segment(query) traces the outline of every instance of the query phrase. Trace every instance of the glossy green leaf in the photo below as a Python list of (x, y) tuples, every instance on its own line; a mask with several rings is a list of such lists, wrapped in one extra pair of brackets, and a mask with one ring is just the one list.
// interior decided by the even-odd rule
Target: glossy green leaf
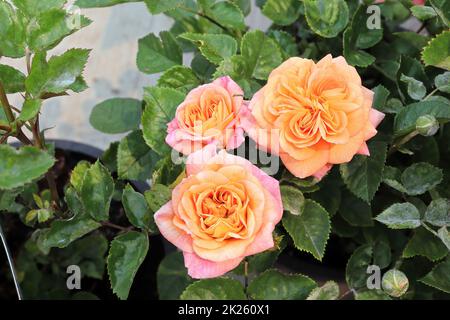
[(118, 149), (117, 157), (118, 167), (118, 174), (121, 179), (136, 180), (145, 181), (151, 178), (151, 175), (159, 158), (157, 154), (147, 146), (142, 136), (142, 131), (138, 130), (131, 132), (128, 136), (121, 140)]
[(36, 97), (43, 93), (61, 93), (68, 89), (77, 82), (78, 79), (82, 74), (90, 52), (90, 50), (84, 49), (71, 49), (59, 56), (54, 56), (46, 63), (44, 54), (35, 55), (30, 74), (26, 80), (25, 84), (28, 91)]
[(261, 12), (275, 23), (279, 25), (289, 25), (295, 22), (299, 18), (300, 14), (300, 2), (295, 0), (269, 0), (265, 2), (265, 3)]
[(269, 30), (268, 34), (267, 35), (276, 41), (282, 54), (283, 59), (285, 60), (289, 58), (290, 57), (299, 56), (298, 45), (295, 38), (290, 34), (284, 31), (280, 30), (274, 30), (276, 29), (273, 30)]
[(326, 244), (329, 237), (331, 227), (328, 213), (317, 203), (311, 200), (306, 200), (302, 213), (299, 215), (285, 215), (283, 218), (283, 225), (294, 241), (295, 246), (300, 250), (310, 252), (317, 259), (321, 261), (324, 255)]
[(99, 221), (107, 220), (109, 216), (109, 211), (114, 189), (114, 182), (108, 170), (98, 161), (87, 170), (84, 176), (80, 194), (82, 203), (87, 214), (96, 220)]
[(447, 293), (450, 293), (450, 258), (447, 258), (445, 261), (440, 263), (423, 278), (419, 280), (427, 285), (438, 289)]
[(441, 101), (435, 100), (437, 101), (423, 101), (411, 104), (405, 107), (396, 115), (394, 125), (394, 132), (396, 136), (401, 136), (409, 133), (415, 130), (416, 122), (419, 117), (425, 115), (429, 115), (433, 116), (438, 120), (442, 122), (450, 121), (450, 105)]
[(170, 10), (175, 8), (178, 6), (182, 5), (185, 1), (186, 0), (144, 0), (149, 10), (152, 14), (156, 14), (163, 13)]
[(236, 29), (240, 30), (245, 29), (244, 15), (240, 9), (237, 5), (230, 1), (220, 1), (215, 3), (206, 11), (208, 16), (216, 21), (223, 26), (227, 28)]
[(128, 184), (125, 188), (123, 192), (122, 199), (123, 206), (128, 219), (133, 225), (137, 227), (148, 231), (155, 230), (155, 225), (145, 198), (144, 195), (138, 192), (134, 191), (133, 187)]
[(407, 90), (408, 94), (412, 99), (416, 100), (420, 100), (424, 97), (426, 93), (426, 89), (424, 84), (423, 83), (423, 82), (417, 80), (411, 77), (406, 76), (403, 74), (401, 74), (400, 80), (405, 83), (407, 84)]
[(144, 95), (144, 99), (146, 103), (146, 107), (142, 117), (143, 135), (146, 142), (150, 147), (153, 150), (160, 154), (167, 152), (169, 148), (165, 141), (167, 129), (167, 125), (174, 117), (177, 106), (183, 101), (184, 97), (183, 93), (174, 89), (159, 87), (150, 87), (145, 89)]
[(348, 189), (358, 197), (367, 202), (370, 202), (373, 198), (381, 182), (387, 153), (387, 145), (383, 142), (374, 141), (368, 144), (371, 156), (356, 155), (349, 163), (343, 164), (340, 167), (341, 175)]
[(298, 274), (286, 275), (276, 270), (271, 269), (266, 271), (254, 279), (250, 284), (248, 288), (248, 293), (253, 299), (262, 300), (302, 300), (306, 299), (311, 291), (316, 287), (316, 283), (311, 279), (309, 277)]
[(190, 41), (196, 45), (199, 49), (203, 56), (211, 62), (215, 64), (219, 64), (223, 60), (232, 56), (237, 53), (237, 44), (236, 40), (232, 37), (227, 35), (217, 34), (184, 33), (178, 37)]
[(371, 265), (372, 259), (372, 254), (373, 250), (371, 245), (362, 245), (355, 250), (351, 256), (347, 263), (346, 270), (346, 281), (350, 288), (355, 289), (363, 287), (366, 287), (366, 283), (368, 275), (366, 272), (369, 265)]
[(28, 100), (25, 100), (20, 114), (18, 118), (18, 120), (25, 122), (30, 120), (36, 117), (38, 114), (42, 105), (42, 101), (39, 99), (32, 99)]
[(140, 71), (149, 74), (157, 73), (164, 71), (173, 66), (182, 64), (182, 51), (175, 37), (169, 31), (163, 31), (159, 34), (159, 38), (152, 33), (139, 40), (137, 59), (137, 65)]
[(405, 194), (407, 191), (401, 182), (401, 171), (397, 168), (389, 166), (385, 166), (383, 173), (383, 177), (382, 181), (389, 186), (394, 189)]
[(26, 0), (12, 0), (13, 4), (22, 12), (29, 16), (35, 16), (47, 11), (54, 9), (62, 9), (67, 0), (48, 0), (44, 1)]
[(339, 298), (340, 290), (338, 284), (334, 281), (328, 281), (320, 287), (313, 289), (307, 298), (307, 300), (336, 300)]
[(180, 298), (182, 300), (245, 300), (246, 298), (242, 284), (239, 281), (227, 278), (216, 278), (212, 279), (208, 279), (197, 281), (187, 287), (181, 295)]
[(121, 299), (127, 299), (135, 276), (140, 266), (144, 260), (149, 249), (149, 243), (148, 236), (143, 233), (132, 231), (119, 235), (112, 241), (107, 261), (107, 267), (112, 289), (115, 294)]
[(75, 5), (81, 8), (91, 8), (106, 7), (124, 3), (137, 2), (141, 0), (76, 0)]
[(386, 225), (392, 229), (411, 229), (416, 228), (420, 226), (420, 214), (417, 208), (413, 204), (406, 202), (408, 203), (397, 203), (392, 205), (381, 213), (375, 219), (380, 222)]
[(25, 19), (21, 13), (13, 8), (7, 1), (0, 1), (0, 55), (13, 58), (19, 58), (25, 56), (26, 40), (26, 23)]
[(81, 194), (81, 190), (85, 174), (90, 167), (91, 165), (90, 163), (84, 160), (80, 161), (80, 163), (79, 161), (73, 170), (70, 176), (70, 182), (71, 184), (77, 192), (77, 193)]
[(403, 251), (402, 257), (406, 258), (410, 258), (416, 256), (422, 256), (427, 258), (432, 261), (436, 261), (444, 257), (448, 254), (448, 250), (441, 240), (430, 232), (424, 228), (417, 228), (414, 234), (407, 244)]
[(158, 268), (157, 275), (157, 282), (159, 298), (161, 300), (177, 300), (188, 285), (189, 286), (194, 280), (188, 276), (186, 267), (184, 265), (183, 253), (175, 251), (165, 256)]
[(25, 90), (25, 84), (24, 86), (25, 79), (25, 75), (18, 70), (10, 66), (6, 65), (0, 64), (0, 81), (3, 85), (6, 93), (14, 93), (21, 92)]
[(424, 193), (427, 191), (432, 189), (438, 185), (442, 181), (443, 177), (442, 170), (429, 164), (424, 162), (419, 162), (421, 163), (416, 163), (405, 169), (402, 174), (401, 179), (403, 185), (407, 191), (408, 195), (419, 195)]
[(433, 39), (430, 42), (422, 51), (422, 59), (426, 65), (430, 65), (448, 70), (450, 70), (450, 31), (444, 31)]
[(160, 87), (167, 87), (175, 89), (182, 91), (187, 92), (195, 88), (201, 84), (200, 81), (192, 69), (184, 66), (173, 66), (162, 74), (158, 81), (157, 85)]
[(253, 30), (246, 33), (242, 39), (241, 48), (241, 54), (245, 62), (246, 67), (245, 71), (247, 75), (260, 80), (265, 80), (273, 69), (279, 65), (282, 61), (281, 53), (277, 44), (273, 39), (267, 36), (261, 30)]
[(432, 7), (423, 5), (416, 5), (411, 8), (411, 10), (412, 14), (417, 18), (420, 20), (424, 21), (435, 17), (437, 16), (437, 13), (436, 12)]
[(331, 38), (337, 36), (347, 25), (349, 18), (349, 10), (347, 4), (344, 0), (304, 0), (305, 13), (308, 24), (313, 31), (322, 37)]
[(17, 150), (11, 146), (5, 145), (0, 145), (0, 189), (10, 190), (24, 185), (42, 176), (53, 166), (55, 159), (46, 152), (33, 147), (26, 146)]
[(450, 2), (447, 0), (430, 0), (429, 2), (438, 15), (442, 22), (448, 27), (450, 27)]
[(437, 76), (436, 77), (434, 82), (437, 89), (442, 92), (449, 93), (450, 93), (450, 72), (446, 72)]
[(149, 207), (152, 211), (152, 212), (156, 212), (165, 204), (171, 199), (172, 194), (172, 190), (168, 187), (164, 185), (160, 184), (154, 184), (151, 189), (145, 192), (145, 198), (147, 202)]
[(447, 229), (448, 228), (444, 226), (439, 229), (437, 233), (439, 238), (441, 239), (442, 243), (446, 246), (449, 251), (450, 249), (450, 234)]
[(113, 134), (122, 133), (137, 129), (139, 128), (142, 111), (142, 102), (136, 99), (122, 98), (113, 98), (104, 101), (96, 105), (93, 109), (90, 116), (90, 123), (95, 129), (105, 133)]
[(450, 203), (448, 199), (443, 198), (437, 199), (432, 201), (427, 208), (426, 212), (424, 217), (425, 221), (435, 226), (440, 226), (438, 227), (446, 226), (450, 226)]
[(305, 198), (302, 192), (294, 187), (286, 185), (282, 185), (280, 189), (281, 189), (282, 200), (284, 209), (295, 215), (300, 215), (305, 203)]

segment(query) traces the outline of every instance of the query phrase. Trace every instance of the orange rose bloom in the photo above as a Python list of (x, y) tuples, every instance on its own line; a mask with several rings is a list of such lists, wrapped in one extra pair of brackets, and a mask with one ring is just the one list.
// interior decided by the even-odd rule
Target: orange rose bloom
[[(317, 63), (311, 60), (295, 57), (289, 59), (272, 71), (266, 85), (254, 95), (248, 107), (244, 128), (260, 147), (270, 152), (278, 154), (288, 170), (299, 178), (314, 176), (320, 179), (329, 171), (332, 165), (349, 162), (356, 153), (370, 155), (366, 142), (377, 133), (376, 128), (385, 115), (372, 108), (373, 92), (363, 86), (355, 68), (349, 65), (343, 57), (332, 58), (330, 54)], [(268, 136), (273, 137), (270, 142)]]
[(219, 276), (237, 267), (244, 257), (272, 248), (274, 244), (272, 233), (276, 224), (280, 221), (283, 212), (279, 184), (277, 180), (269, 176), (245, 159), (231, 155), (223, 150), (216, 154), (216, 145), (210, 145), (190, 155), (186, 169), (187, 177), (173, 190), (172, 199), (155, 214), (155, 220), (162, 235), (183, 251), (185, 263), (191, 278), (209, 278)]

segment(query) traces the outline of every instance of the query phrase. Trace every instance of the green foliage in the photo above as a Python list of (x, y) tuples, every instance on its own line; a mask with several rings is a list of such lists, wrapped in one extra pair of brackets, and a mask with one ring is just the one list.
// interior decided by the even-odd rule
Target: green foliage
[(334, 300), (338, 299), (340, 291), (338, 284), (334, 281), (328, 281), (320, 287), (313, 289), (307, 298), (307, 300)]
[(117, 236), (113, 241), (112, 240), (107, 261), (107, 268), (113, 291), (120, 299), (127, 299), (135, 276), (140, 266), (144, 260), (149, 249), (149, 243), (147, 234), (133, 231)]
[(311, 200), (306, 200), (304, 206), (302, 213), (300, 215), (286, 214), (283, 218), (283, 225), (294, 241), (295, 246), (300, 250), (303, 250), (311, 253), (316, 259), (321, 260), (324, 256), (326, 244), (330, 233), (330, 222), (328, 213), (317, 203)]
[(421, 279), (419, 280), (429, 286), (436, 288), (450, 294), (450, 274), (448, 271), (450, 267), (450, 258), (447, 258), (445, 261), (440, 263)]
[(0, 80), (5, 86), (5, 93), (14, 93), (24, 91), (25, 75), (18, 70), (10, 66), (6, 65), (0, 65)]
[(142, 111), (142, 102), (136, 99), (114, 98), (102, 102), (94, 107), (90, 116), (90, 123), (95, 129), (102, 132), (112, 134), (123, 133), (139, 128)]
[(349, 10), (347, 4), (344, 0), (305, 0), (304, 2), (305, 14), (309, 27), (320, 36), (328, 38), (332, 38), (338, 35), (347, 25), (349, 18)]
[(157, 274), (157, 279), (159, 298), (162, 300), (177, 300), (183, 292), (186, 287), (190, 285), (193, 281), (188, 275), (183, 260), (183, 255), (179, 252), (172, 252), (166, 256), (159, 266)]
[(215, 64), (219, 64), (223, 60), (232, 56), (237, 52), (238, 45), (236, 41), (233, 37), (227, 35), (217, 34), (209, 34), (187, 33), (182, 33), (179, 37), (186, 40), (190, 41), (196, 45), (199, 49), (203, 56), (211, 62)]
[(263, 14), (279, 25), (289, 25), (295, 22), (299, 18), (300, 12), (300, 2), (295, 0), (269, 0), (265, 2), (262, 10)]
[(144, 230), (148, 231), (152, 231), (156, 230), (150, 210), (145, 198), (141, 193), (134, 191), (133, 187), (128, 184), (123, 191), (122, 200), (125, 212), (127, 216), (129, 221), (135, 226)]
[(420, 214), (417, 208), (413, 204), (409, 203), (396, 203), (391, 206), (385, 210), (379, 215), (375, 219), (380, 222), (387, 225), (389, 228), (396, 229), (410, 229), (419, 227), (421, 223), (420, 220)]
[(47, 153), (34, 147), (23, 147), (17, 150), (15, 148), (5, 145), (0, 145), (0, 189), (4, 189), (8, 190), (20, 187), (40, 177), (46, 173), (48, 169), (52, 167), (55, 161), (54, 158)]
[(227, 278), (217, 278), (213, 279), (209, 279), (197, 281), (187, 287), (183, 292), (180, 297), (181, 300), (245, 300), (246, 298), (242, 284), (239, 281)]
[(430, 42), (422, 51), (422, 59), (426, 65), (430, 65), (445, 69), (450, 71), (450, 31), (445, 31), (432, 40)]
[(282, 199), (283, 203), (283, 208), (288, 211), (292, 214), (296, 215), (300, 215), (302, 211), (305, 204), (305, 199), (301, 191), (291, 186), (281, 186)]

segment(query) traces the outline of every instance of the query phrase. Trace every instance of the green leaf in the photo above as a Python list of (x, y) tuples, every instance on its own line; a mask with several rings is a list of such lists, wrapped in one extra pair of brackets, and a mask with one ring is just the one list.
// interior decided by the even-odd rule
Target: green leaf
[(206, 12), (208, 16), (216, 21), (223, 26), (228, 28), (241, 30), (245, 29), (244, 15), (238, 6), (232, 2), (228, 1), (220, 1), (213, 4)]
[(286, 275), (276, 270), (271, 269), (266, 271), (254, 279), (250, 284), (248, 288), (248, 293), (253, 299), (260, 300), (303, 300), (307, 298), (309, 293), (316, 287), (316, 283), (308, 277), (298, 274), (290, 275)]
[(115, 294), (121, 299), (127, 299), (135, 276), (140, 266), (144, 260), (149, 249), (149, 243), (148, 236), (144, 233), (131, 231), (124, 234), (119, 235), (111, 242), (111, 246), (107, 260), (107, 267), (112, 289)]
[(182, 33), (179, 37), (186, 40), (190, 41), (198, 47), (203, 56), (211, 62), (215, 64), (219, 64), (223, 60), (232, 56), (237, 53), (237, 44), (236, 40), (232, 37), (227, 35), (219, 34), (211, 34), (189, 33)]
[(391, 249), (389, 245), (386, 241), (380, 240), (381, 241), (376, 241), (373, 245), (373, 263), (378, 266), (382, 269), (387, 267), (390, 265), (392, 257)]
[(96, 105), (93, 109), (90, 116), (90, 122), (93, 127), (101, 132), (111, 134), (124, 133), (139, 128), (142, 111), (142, 102), (136, 99), (122, 98), (112, 98), (104, 101)]
[(117, 158), (119, 143), (118, 141), (111, 143), (106, 151), (104, 151), (104, 152), (100, 158), (101, 161), (110, 172), (117, 172), (118, 170)]
[(442, 92), (449, 93), (450, 93), (450, 72), (446, 72), (437, 76), (436, 77), (434, 82), (437, 89)]
[(45, 61), (45, 54), (38, 54), (34, 56), (31, 72), (25, 82), (28, 93), (29, 91), (34, 97), (38, 97), (42, 92), (59, 94), (70, 88), (75, 83), (82, 74), (90, 52), (88, 49), (71, 49), (59, 56), (55, 56), (50, 59), (47, 64)]
[(167, 124), (173, 119), (177, 107), (184, 99), (184, 94), (181, 92), (174, 89), (161, 87), (150, 87), (145, 89), (144, 94), (144, 99), (146, 103), (146, 107), (142, 117), (143, 135), (146, 142), (153, 150), (160, 154), (167, 152), (169, 148), (165, 142), (165, 140), (167, 129)]
[(91, 8), (106, 7), (124, 3), (128, 3), (142, 1), (140, 0), (76, 0), (75, 5), (81, 8)]
[(12, 0), (13, 3), (19, 10), (27, 15), (32, 17), (53, 9), (62, 9), (67, 0), (48, 0), (44, 1), (24, 0)]
[(195, 88), (201, 84), (200, 81), (192, 69), (184, 66), (173, 66), (162, 74), (158, 81), (157, 86), (162, 87), (167, 87), (180, 90), (180, 91), (187, 92)]
[(332, 38), (337, 36), (347, 25), (349, 18), (349, 10), (345, 0), (304, 0), (305, 14), (308, 24), (313, 31), (319, 35), (326, 38)]
[(433, 116), (438, 120), (442, 122), (450, 121), (450, 105), (441, 101), (423, 101), (411, 104), (405, 107), (396, 115), (394, 123), (394, 133), (396, 137), (400, 136), (405, 135), (415, 130), (416, 122), (418, 118), (424, 115), (429, 115)]
[(93, 231), (101, 226), (99, 223), (85, 216), (82, 215), (68, 220), (57, 220), (52, 223), (50, 229), (44, 229), (44, 232), (39, 235), (39, 243), (44, 252), (48, 252), (52, 247), (64, 248), (77, 239)]
[(182, 50), (174, 36), (168, 31), (163, 31), (159, 34), (159, 38), (152, 33), (143, 38), (140, 39), (138, 44), (137, 65), (140, 71), (149, 74), (157, 73), (164, 71), (173, 66), (182, 64)]
[(30, 120), (36, 117), (40, 110), (42, 103), (43, 102), (39, 99), (29, 99), (25, 100), (20, 114), (18, 118), (17, 119), (23, 122), (29, 121)]
[(10, 66), (0, 64), (0, 81), (3, 85), (6, 93), (14, 93), (21, 92), (25, 91), (25, 84), (24, 86), (25, 79), (25, 75), (18, 70)]
[(156, 14), (163, 13), (170, 10), (175, 8), (183, 4), (186, 0), (144, 0), (149, 10), (152, 14)]
[(26, 40), (26, 22), (24, 17), (18, 10), (14, 10), (12, 6), (7, 1), (0, 1), (0, 55), (15, 58), (19, 58), (25, 56)]
[(189, 286), (194, 280), (188, 276), (186, 268), (184, 265), (184, 262), (182, 253), (175, 251), (164, 257), (158, 268), (157, 275), (157, 282), (159, 298), (161, 300), (177, 300), (188, 285)]
[(328, 213), (318, 204), (311, 200), (307, 199), (305, 202), (304, 209), (300, 215), (285, 215), (283, 218), (283, 225), (294, 241), (295, 246), (300, 250), (310, 252), (317, 259), (321, 261), (324, 255), (327, 241), (328, 240), (331, 227)]
[(368, 267), (371, 263), (372, 259), (372, 254), (373, 250), (371, 245), (362, 245), (355, 250), (352, 255), (348, 261), (346, 268), (346, 282), (350, 288), (355, 289), (365, 287), (368, 275), (366, 272)]
[(344, 33), (343, 38), (343, 46), (344, 56), (348, 63), (355, 66), (366, 67), (370, 65), (375, 61), (375, 57), (360, 49), (366, 49), (371, 47), (378, 43), (383, 38), (383, 29), (370, 29), (366, 26), (370, 17), (364, 5), (360, 5), (354, 14), (351, 23)]
[(423, 82), (417, 80), (411, 77), (406, 76), (403, 74), (401, 74), (400, 80), (406, 84), (407, 84), (407, 90), (408, 94), (412, 99), (416, 100), (420, 100), (424, 97), (426, 93), (426, 89), (424, 84), (423, 83)]
[(302, 192), (299, 190), (291, 186), (286, 185), (282, 185), (280, 189), (281, 189), (282, 200), (284, 209), (295, 215), (300, 215), (305, 203), (305, 198)]
[(374, 108), (383, 112), (385, 112), (387, 100), (390, 94), (389, 90), (384, 87), (385, 86), (379, 85), (372, 89), (373, 93), (374, 91), (373, 106)]
[(5, 145), (0, 145), (0, 189), (10, 190), (24, 185), (42, 176), (53, 166), (55, 159), (49, 154), (34, 147), (25, 146), (17, 150), (11, 146)]
[(283, 60), (285, 60), (289, 58), (290, 57), (298, 56), (299, 55), (298, 46), (294, 37), (290, 34), (284, 31), (280, 30), (273, 30), (273, 29), (268, 31), (268, 36), (275, 40), (279, 46), (279, 48), (282, 54)]
[(437, 16), (437, 15), (436, 11), (431, 7), (423, 5), (416, 5), (412, 7), (411, 6), (411, 11), (414, 16), (420, 20), (424, 21), (433, 18)]
[(424, 277), (418, 280), (427, 285), (448, 293), (450, 293), (450, 258), (448, 258), (443, 262), (442, 262), (435, 267)]
[(262, 9), (262, 13), (270, 19), (276, 24), (280, 25), (285, 26), (289, 25), (293, 23), (299, 18), (300, 14), (300, 2), (296, 0), (267, 0), (264, 5)]
[(81, 160), (76, 166), (73, 170), (70, 177), (70, 182), (71, 184), (77, 192), (79, 194), (81, 194), (81, 190), (85, 174), (90, 167), (91, 165), (90, 163), (84, 160)]
[(387, 185), (396, 190), (403, 193), (407, 193), (407, 191), (400, 181), (401, 179), (401, 171), (398, 169), (394, 167), (389, 166), (385, 166), (383, 173), (383, 183), (387, 184)]
[(339, 211), (340, 215), (343, 217), (346, 222), (352, 226), (359, 227), (369, 227), (373, 226), (373, 222), (372, 211), (371, 207), (368, 203), (361, 200), (350, 194), (344, 194)]
[(450, 2), (447, 0), (430, 0), (430, 3), (444, 24), (448, 27), (450, 27)]
[(448, 254), (448, 250), (441, 240), (430, 232), (424, 228), (420, 228), (415, 230), (414, 236), (410, 239), (405, 248), (402, 255), (405, 258), (410, 258), (416, 256), (422, 256), (427, 258), (432, 261), (436, 261), (444, 257)]
[(449, 251), (450, 249), (450, 234), (447, 229), (446, 227), (441, 227), (438, 231), (438, 236), (441, 240), (444, 245), (446, 246)]
[(133, 225), (144, 230), (149, 231), (155, 230), (155, 226), (148, 206), (145, 197), (140, 193), (135, 191), (131, 185), (127, 184), (123, 192), (122, 199), (123, 206), (128, 219)]
[(387, 145), (383, 142), (374, 141), (368, 144), (371, 156), (356, 155), (351, 162), (340, 165), (340, 169), (341, 175), (348, 189), (358, 197), (367, 202), (369, 202), (373, 199), (382, 179), (382, 175), (387, 154)]
[(393, 300), (389, 297), (390, 296), (381, 290), (375, 290), (371, 289), (373, 290), (365, 290), (357, 291), (355, 294), (355, 300)]
[(424, 193), (434, 188), (441, 182), (443, 178), (443, 174), (442, 170), (431, 165), (428, 163), (422, 162), (420, 163), (416, 163), (405, 169), (402, 174), (401, 179), (403, 185), (407, 191), (408, 195), (419, 195)]
[(423, 49), (422, 54), (422, 59), (426, 66), (430, 65), (448, 70), (450, 70), (450, 31), (444, 31), (429, 42), (429, 44)]
[(442, 199), (437, 199), (432, 201), (427, 208), (424, 217), (425, 221), (435, 226), (440, 226), (438, 227), (446, 226), (450, 226), (450, 203), (448, 199), (440, 198)]
[(381, 213), (375, 219), (380, 222), (386, 225), (392, 229), (411, 229), (419, 227), (421, 223), (420, 218), (420, 214), (417, 208), (413, 204), (406, 202), (408, 203), (397, 203), (392, 205)]
[(245, 300), (246, 298), (242, 284), (239, 281), (227, 278), (219, 278), (209, 279), (197, 281), (187, 287), (181, 295), (180, 298), (182, 300)]
[(272, 38), (268, 37), (260, 30), (253, 30), (246, 33), (242, 38), (241, 53), (246, 65), (246, 69), (245, 71), (248, 76), (258, 79), (263, 80), (267, 79), (270, 72), (282, 62), (281, 53), (277, 44)]
[[(28, 44), (31, 50), (36, 51), (51, 49), (64, 38), (78, 29), (88, 25), (92, 22), (87, 18), (78, 14), (69, 14), (65, 9), (53, 9), (43, 12), (37, 16), (37, 22), (29, 24), (27, 31), (28, 37)], [(80, 27), (73, 21), (79, 19), (80, 21)]]
[(152, 212), (156, 212), (165, 204), (171, 199), (172, 194), (172, 190), (168, 187), (164, 185), (160, 184), (154, 184), (151, 189), (145, 192), (145, 198), (148, 204), (148, 205)]
[(80, 194), (82, 203), (87, 214), (88, 214), (97, 221), (103, 221), (108, 219), (110, 206), (114, 190), (114, 182), (108, 170), (98, 161), (87, 170), (84, 176)]
[(339, 298), (340, 290), (338, 284), (334, 281), (328, 281), (320, 287), (313, 289), (307, 298), (307, 300), (336, 300)]
[(128, 136), (121, 140), (118, 149), (117, 159), (118, 163), (118, 174), (120, 179), (136, 180), (145, 181), (151, 178), (151, 175), (159, 158), (157, 154), (147, 146), (142, 136), (142, 131), (138, 130), (131, 132)]

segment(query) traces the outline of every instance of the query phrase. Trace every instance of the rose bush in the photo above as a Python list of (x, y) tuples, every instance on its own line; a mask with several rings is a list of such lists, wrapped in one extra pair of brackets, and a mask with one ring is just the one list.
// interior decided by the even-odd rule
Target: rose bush
[[(44, 100), (88, 89), (82, 75), (89, 51), (76, 48), (56, 57), (47, 53), (64, 38), (91, 22), (79, 15), (80, 26), (72, 27), (73, 15), (64, 9), (65, 0), (45, 1), (0, 0), (0, 55), (11, 58), (24, 58), (24, 72), (0, 63), (0, 223), (5, 226), (6, 240), (16, 237), (10, 226), (26, 226), (12, 252), (17, 271), (15, 281), (22, 286), (24, 298), (95, 298), (92, 291), (76, 295), (65, 288), (67, 265), (79, 263), (85, 280), (99, 284), (107, 283), (117, 297), (124, 300), (143, 286), (161, 299), (367, 299), (448, 299), (450, 293), (449, 220), (450, 147), (450, 63), (449, 0), (410, 1), (302, 0), (143, 0), (151, 14), (165, 14), (174, 21), (170, 29), (138, 39), (137, 68), (145, 74), (160, 74), (156, 83), (144, 88), (143, 99), (112, 98), (94, 105), (90, 125), (104, 133), (124, 135), (93, 164), (81, 160), (67, 177), (54, 180), (60, 164), (39, 126), (40, 109)], [(250, 29), (246, 24), (249, 12), (261, 13), (272, 22), (266, 30)], [(76, 0), (76, 5), (82, 8), (122, 5), (130, 0)], [(150, 189), (141, 194), (128, 181), (149, 182)], [(157, 260), (162, 249), (149, 243), (167, 238), (164, 259)], [(22, 93), (23, 106), (11, 106), (9, 94)], [(20, 147), (8, 145), (13, 136), (22, 142)], [(159, 265), (156, 275), (148, 265), (149, 260)]]

